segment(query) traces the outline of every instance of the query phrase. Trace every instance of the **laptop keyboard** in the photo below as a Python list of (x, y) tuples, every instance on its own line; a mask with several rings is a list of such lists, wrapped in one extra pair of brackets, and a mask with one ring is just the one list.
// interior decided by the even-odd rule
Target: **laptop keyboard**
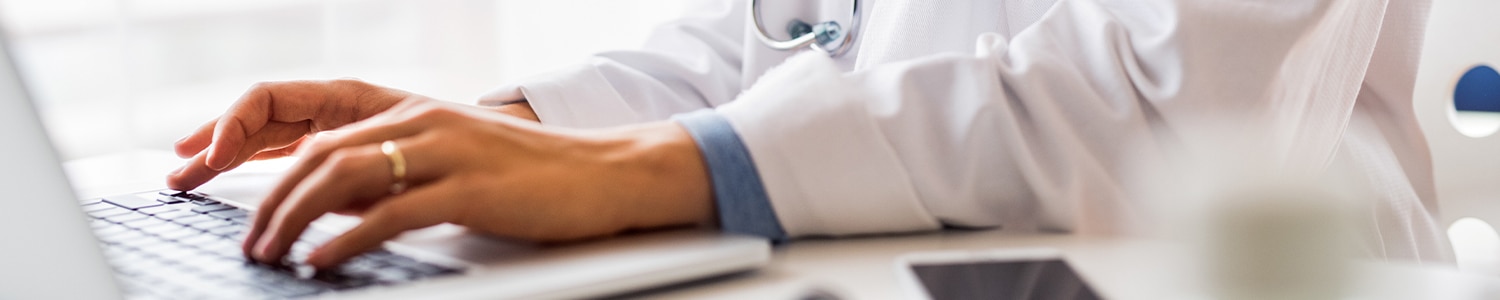
[(240, 246), (253, 219), (253, 213), (218, 202), (196, 192), (163, 191), (152, 197), (125, 195), (87, 201), (82, 206), (92, 219), (91, 224), (129, 297), (140, 299), (223, 299), (296, 298), (312, 296), (332, 291), (380, 285), (388, 285), (459, 273), (459, 270), (421, 262), (384, 250), (375, 250), (354, 258), (335, 270), (318, 272), (301, 263), (313, 248), (334, 237), (317, 231), (308, 231), (294, 245), (286, 263), (274, 266), (249, 262), (243, 255)]

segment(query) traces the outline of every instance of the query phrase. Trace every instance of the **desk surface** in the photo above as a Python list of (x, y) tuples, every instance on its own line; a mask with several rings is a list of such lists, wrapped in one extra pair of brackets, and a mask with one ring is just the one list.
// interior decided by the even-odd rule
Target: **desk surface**
[[(933, 233), (855, 238), (799, 240), (777, 248), (772, 263), (761, 270), (656, 289), (637, 295), (648, 298), (685, 299), (797, 299), (815, 289), (825, 291), (845, 299), (876, 299), (899, 298), (909, 292), (898, 280), (896, 261), (899, 256), (917, 252), (945, 250), (982, 250), (1002, 248), (1048, 247), (1062, 250), (1070, 264), (1101, 294), (1111, 299), (1207, 299), (1194, 265), (1194, 252), (1178, 243), (1162, 241), (1053, 234), (1015, 234), (996, 231), (947, 231)], [(1500, 299), (1500, 278), (1473, 276), (1452, 271), (1450, 267), (1426, 267), (1402, 264), (1370, 264), (1356, 267), (1355, 299)], [(81, 197), (100, 196), (160, 188), (162, 175), (176, 167), (179, 161), (166, 152), (138, 152), (72, 161), (67, 166), (72, 180)], [(277, 172), (290, 164), (284, 161), (250, 165), (225, 175), (215, 183), (205, 186), (204, 191), (232, 199), (259, 199), (257, 193), (274, 182)]]
[[(876, 299), (899, 298), (909, 292), (898, 280), (895, 263), (898, 257), (915, 252), (946, 250), (980, 250), (1006, 248), (1047, 247), (1061, 249), (1069, 262), (1100, 294), (1111, 299), (1209, 299), (1222, 297), (1208, 297), (1194, 260), (1193, 252), (1175, 242), (1060, 235), (1012, 234), (994, 231), (962, 232), (948, 231), (927, 234), (827, 240), (806, 240), (793, 242), (778, 249), (772, 264), (757, 273), (672, 288), (647, 294), (651, 298), (688, 299), (796, 299), (814, 289), (826, 290), (845, 299)], [(1350, 299), (1500, 299), (1500, 278), (1483, 277), (1459, 273), (1446, 267), (1426, 267), (1403, 264), (1368, 263), (1355, 266)]]

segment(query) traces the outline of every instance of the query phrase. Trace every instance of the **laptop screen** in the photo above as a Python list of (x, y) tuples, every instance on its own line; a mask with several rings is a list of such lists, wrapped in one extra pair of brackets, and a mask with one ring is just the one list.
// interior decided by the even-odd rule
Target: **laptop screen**
[(5, 207), (0, 209), (0, 283), (0, 299), (105, 299), (118, 298), (118, 289), (95, 238), (91, 233), (53, 147), (19, 76), (4, 39), (0, 37), (0, 146), (0, 188), (5, 194)]

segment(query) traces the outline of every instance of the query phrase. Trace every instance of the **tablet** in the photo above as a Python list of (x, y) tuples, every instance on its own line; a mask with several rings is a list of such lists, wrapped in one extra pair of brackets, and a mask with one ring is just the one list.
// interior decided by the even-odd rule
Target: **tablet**
[(1096, 293), (1072, 268), (1059, 250), (1043, 248), (1026, 248), (976, 251), (928, 252), (905, 255), (898, 259), (897, 271), (911, 298), (944, 300), (951, 299), (1099, 299)]

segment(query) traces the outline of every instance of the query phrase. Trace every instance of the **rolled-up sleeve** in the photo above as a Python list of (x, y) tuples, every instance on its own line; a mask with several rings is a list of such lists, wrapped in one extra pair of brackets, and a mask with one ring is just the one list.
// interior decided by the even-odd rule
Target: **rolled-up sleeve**
[(712, 110), (705, 109), (689, 113), (677, 115), (672, 118), (687, 130), (702, 153), (710, 175), (717, 212), (721, 229), (726, 232), (762, 236), (778, 241), (786, 239), (786, 235), (771, 204), (749, 152), (727, 119)]

